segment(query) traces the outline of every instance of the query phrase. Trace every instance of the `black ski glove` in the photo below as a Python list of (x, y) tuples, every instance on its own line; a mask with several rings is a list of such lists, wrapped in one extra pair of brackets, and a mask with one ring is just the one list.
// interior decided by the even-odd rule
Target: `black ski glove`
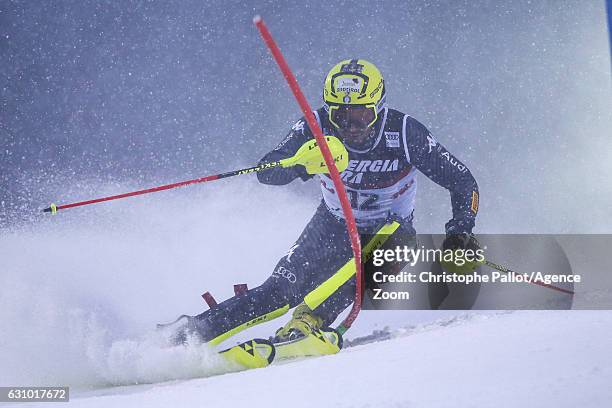
[(478, 266), (484, 262), (484, 254), (478, 241), (472, 234), (464, 233), (459, 234), (448, 234), (443, 243), (442, 248), (445, 254), (449, 251), (453, 251), (453, 260), (445, 260), (444, 256), (441, 265), (445, 271), (460, 274), (472, 273)]

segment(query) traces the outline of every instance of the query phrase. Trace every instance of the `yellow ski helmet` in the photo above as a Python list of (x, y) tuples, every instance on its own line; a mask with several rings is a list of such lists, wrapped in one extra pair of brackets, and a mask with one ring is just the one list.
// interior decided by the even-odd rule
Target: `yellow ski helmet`
[(324, 107), (328, 113), (329, 120), (335, 127), (340, 129), (349, 125), (348, 118), (343, 108), (357, 108), (363, 113), (358, 117), (362, 117), (364, 122), (359, 124), (369, 128), (376, 122), (379, 113), (385, 106), (386, 93), (383, 76), (375, 65), (363, 59), (353, 59), (342, 61), (333, 67), (328, 74), (325, 80), (323, 96), (324, 102)]

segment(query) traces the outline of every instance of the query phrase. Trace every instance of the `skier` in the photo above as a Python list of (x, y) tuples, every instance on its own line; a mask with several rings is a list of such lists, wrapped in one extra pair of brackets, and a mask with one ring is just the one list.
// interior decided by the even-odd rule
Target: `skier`
[[(376, 234), (382, 226), (392, 220), (400, 224), (394, 235), (415, 235), (412, 222), (417, 183), (416, 177), (417, 169), (436, 183), (450, 191), (453, 217), (446, 225), (445, 249), (479, 249), (472, 233), (478, 208), (478, 186), (469, 169), (437, 141), (423, 124), (401, 112), (387, 107), (385, 83), (379, 70), (371, 63), (362, 59), (344, 60), (334, 66), (325, 79), (323, 94), (323, 107), (313, 112), (324, 134), (338, 137), (349, 151), (349, 165), (341, 174), (360, 234), (370, 236)], [(298, 338), (320, 328), (331, 325), (338, 315), (353, 302), (355, 289), (354, 277), (330, 293), (324, 293), (325, 299), (313, 310), (303, 302), (305, 297), (338, 271), (353, 255), (338, 197), (329, 174), (319, 174), (323, 200), (300, 236), (278, 263), (271, 275), (262, 285), (224, 301), (197, 316), (187, 316), (177, 339), (182, 342), (187, 334), (194, 333), (203, 341), (217, 344), (240, 331), (254, 325), (274, 319), (295, 308), (292, 319), (275, 333), (278, 341)], [(283, 141), (261, 159), (261, 163), (275, 161), (289, 157), (314, 136), (303, 117), (295, 123)], [(288, 168), (272, 168), (258, 173), (258, 180), (263, 184), (284, 185), (298, 178), (306, 181), (313, 177), (302, 165)]]

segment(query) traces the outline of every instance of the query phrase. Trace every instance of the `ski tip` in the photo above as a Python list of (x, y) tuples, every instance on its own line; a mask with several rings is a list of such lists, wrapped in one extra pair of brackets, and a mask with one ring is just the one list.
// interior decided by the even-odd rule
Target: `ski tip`
[(259, 368), (266, 367), (272, 363), (276, 355), (275, 345), (271, 341), (258, 338), (256, 338), (237, 345), (218, 353), (230, 362), (236, 363), (244, 369)]
[(261, 16), (259, 15), (255, 15), (253, 18), (253, 22), (255, 25), (259, 24), (262, 20)]

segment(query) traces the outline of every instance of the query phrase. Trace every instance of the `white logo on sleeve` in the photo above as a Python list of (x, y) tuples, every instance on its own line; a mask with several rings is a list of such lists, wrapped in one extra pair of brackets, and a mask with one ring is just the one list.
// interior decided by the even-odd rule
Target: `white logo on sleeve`
[(429, 144), (428, 148), (429, 147), (428, 153), (431, 153), (433, 148), (437, 146), (437, 142), (430, 133), (428, 133), (427, 138)]

